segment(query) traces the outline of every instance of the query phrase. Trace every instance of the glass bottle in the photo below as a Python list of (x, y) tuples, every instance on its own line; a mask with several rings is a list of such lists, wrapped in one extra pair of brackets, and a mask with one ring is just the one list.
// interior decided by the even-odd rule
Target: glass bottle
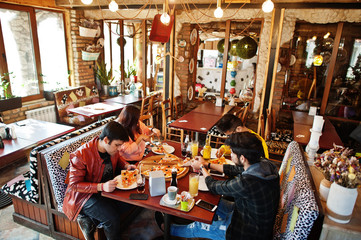
[(206, 138), (206, 144), (203, 149), (203, 158), (207, 160), (211, 158), (211, 151), (210, 140), (210, 136), (207, 140)]
[(178, 169), (174, 168), (172, 170), (172, 176), (170, 186), (174, 186), (177, 187), (177, 170)]

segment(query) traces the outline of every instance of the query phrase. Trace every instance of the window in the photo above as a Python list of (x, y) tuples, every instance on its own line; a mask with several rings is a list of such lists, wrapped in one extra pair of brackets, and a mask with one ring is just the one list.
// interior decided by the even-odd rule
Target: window
[[(59, 12), (36, 9), (29, 7), (17, 6), (5, 4), (0, 4), (0, 24), (1, 28), (0, 37), (0, 42), (3, 42), (4, 48), (1, 53), (4, 57), (2, 60), (1, 74), (10, 73), (10, 87), (12, 95), (23, 97), (23, 101), (44, 98), (41, 94), (41, 89), (50, 90), (69, 86), (68, 71), (63, 14)], [(35, 30), (31, 27), (36, 25)]]

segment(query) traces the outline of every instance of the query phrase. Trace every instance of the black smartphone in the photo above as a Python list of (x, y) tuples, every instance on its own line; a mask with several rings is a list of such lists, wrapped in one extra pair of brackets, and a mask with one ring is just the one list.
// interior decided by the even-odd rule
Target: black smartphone
[(214, 212), (216, 209), (217, 207), (218, 206), (211, 203), (205, 201), (201, 199), (199, 199), (196, 203), (196, 205), (209, 211)]
[(211, 170), (213, 169), (209, 170), (210, 175), (218, 176), (223, 177), (225, 176), (225, 174), (217, 171), (215, 170)]
[(148, 194), (140, 193), (131, 193), (129, 199), (136, 200), (147, 200), (148, 198)]

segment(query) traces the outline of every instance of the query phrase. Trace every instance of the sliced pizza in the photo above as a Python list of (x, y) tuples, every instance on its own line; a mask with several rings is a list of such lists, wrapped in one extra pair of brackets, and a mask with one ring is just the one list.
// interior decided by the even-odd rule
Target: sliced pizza
[(227, 162), (225, 158), (226, 157), (219, 157), (221, 158), (213, 159), (209, 160), (210, 163), (215, 164), (224, 165), (222, 164), (227, 164)]
[(122, 170), (121, 173), (121, 187), (124, 188), (128, 188), (136, 183), (137, 176), (139, 172), (139, 170), (137, 169), (133, 170)]

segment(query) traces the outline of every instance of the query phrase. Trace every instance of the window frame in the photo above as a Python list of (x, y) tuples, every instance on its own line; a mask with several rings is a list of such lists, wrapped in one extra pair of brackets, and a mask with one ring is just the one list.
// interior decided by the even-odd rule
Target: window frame
[[(69, 64), (68, 41), (67, 42), (68, 37), (67, 26), (65, 20), (66, 16), (63, 10), (59, 10), (28, 6), (16, 5), (4, 3), (0, 3), (0, 8), (20, 11), (24, 11), (29, 13), (29, 17), (32, 37), (33, 43), (35, 66), (37, 73), (39, 90), (38, 94), (22, 97), (22, 102), (36, 100), (44, 98), (43, 94), (44, 90), (42, 74), (42, 69), (40, 57), (40, 51), (37, 30), (36, 14), (36, 10), (41, 10), (54, 12), (61, 13), (63, 17), (64, 34), (64, 38), (66, 51), (66, 57), (68, 73), (70, 68)], [(4, 43), (2, 30), (1, 25), (1, 21), (0, 24), (0, 73), (2, 74), (8, 72), (5, 47)], [(68, 78), (68, 83), (70, 87), (71, 85), (70, 78)], [(8, 86), (11, 92), (11, 85)]]

